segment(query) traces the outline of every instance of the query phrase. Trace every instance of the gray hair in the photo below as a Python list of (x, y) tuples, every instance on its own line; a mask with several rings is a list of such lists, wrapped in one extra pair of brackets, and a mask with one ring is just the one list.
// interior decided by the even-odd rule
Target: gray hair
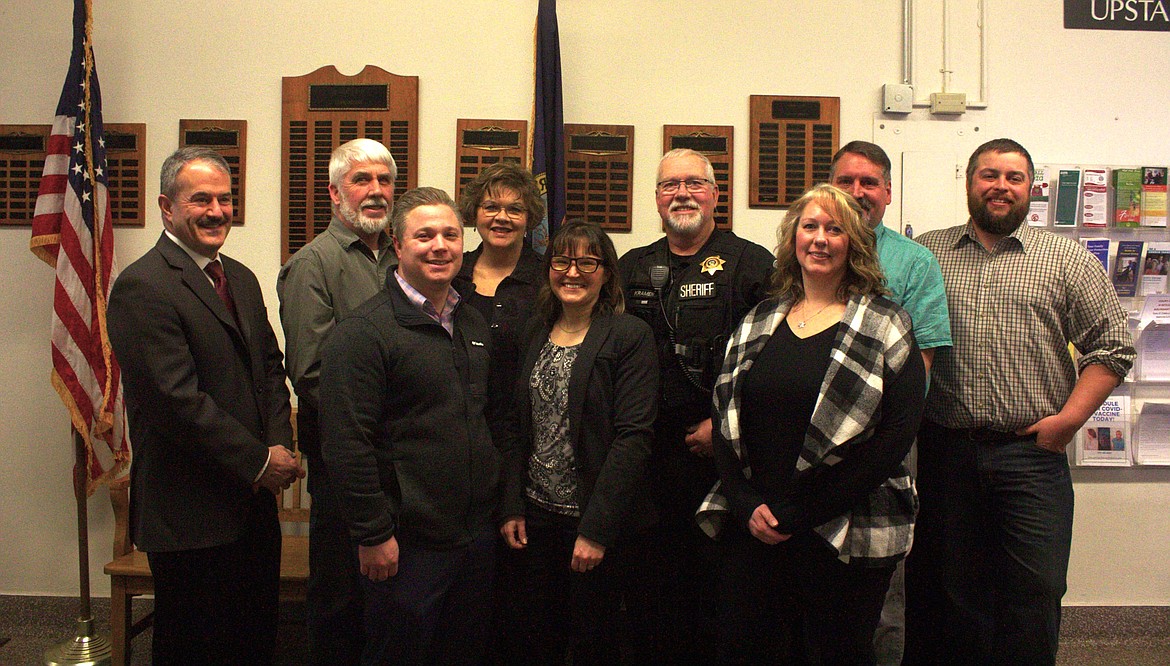
[(189, 163), (198, 161), (206, 163), (225, 174), (231, 177), (231, 171), (229, 165), (222, 155), (210, 148), (202, 146), (186, 146), (179, 149), (166, 158), (161, 169), (160, 184), (160, 193), (170, 199), (174, 199), (177, 192), (177, 177), (181, 170)]
[(355, 164), (368, 163), (380, 163), (388, 167), (392, 180), (397, 178), (397, 166), (389, 150), (380, 142), (366, 138), (358, 138), (345, 143), (335, 148), (331, 155), (329, 166), (329, 184), (340, 188), (343, 177)]
[(662, 165), (666, 160), (685, 157), (696, 157), (702, 160), (705, 166), (705, 173), (706, 177), (712, 184), (717, 186), (713, 167), (709, 159), (704, 155), (694, 150), (687, 148), (676, 148), (665, 153), (661, 159), (657, 170), (656, 181), (661, 180), (662, 169)]

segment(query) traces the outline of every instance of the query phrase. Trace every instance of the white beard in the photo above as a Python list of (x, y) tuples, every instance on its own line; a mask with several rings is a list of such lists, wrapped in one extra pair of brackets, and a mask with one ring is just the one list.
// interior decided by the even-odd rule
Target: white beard
[[(357, 208), (352, 207), (348, 202), (343, 200), (339, 207), (339, 217), (364, 234), (376, 234), (386, 229), (389, 221), (388, 215), (383, 215), (376, 218), (370, 218), (361, 214), (360, 206)], [(363, 204), (370, 199), (366, 199), (361, 203)], [(388, 202), (384, 204), (389, 208)]]

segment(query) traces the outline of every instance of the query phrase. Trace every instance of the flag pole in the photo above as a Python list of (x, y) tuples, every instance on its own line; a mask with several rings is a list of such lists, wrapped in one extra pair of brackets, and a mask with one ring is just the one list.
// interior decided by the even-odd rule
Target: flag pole
[(80, 605), (76, 625), (76, 635), (47, 649), (44, 656), (46, 666), (83, 665), (102, 665), (111, 663), (112, 655), (111, 644), (105, 635), (95, 631), (95, 623), (92, 615), (89, 568), (88, 511), (88, 462), (85, 442), (81, 434), (71, 427), (76, 459), (72, 475), (77, 514)]

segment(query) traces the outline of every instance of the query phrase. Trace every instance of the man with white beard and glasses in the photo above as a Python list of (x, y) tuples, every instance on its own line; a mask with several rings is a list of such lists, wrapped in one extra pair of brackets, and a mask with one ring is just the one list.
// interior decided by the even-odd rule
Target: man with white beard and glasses
[(320, 451), (319, 400), (320, 349), (336, 324), (383, 287), (387, 274), (397, 263), (388, 230), (397, 169), (393, 158), (383, 143), (360, 137), (334, 149), (329, 166), (329, 189), (333, 216), (328, 228), (295, 253), (280, 271), (277, 284), (282, 326), (285, 332), (288, 374), (298, 398), (297, 414), (299, 447), (309, 467), (308, 488), (313, 500), (310, 511), (310, 573), (307, 596), (307, 621), (311, 664), (358, 663), (363, 643), (360, 575), (347, 529), (341, 517), (333, 483), (323, 465)]
[[(1054, 664), (1072, 535), (1073, 491), (1065, 449), (1072, 437), (1128, 373), (1136, 356), (1125, 313), (1101, 264), (1074, 240), (1025, 225), (1034, 173), (1031, 155), (1015, 140), (997, 139), (978, 147), (967, 167), (969, 223), (923, 234), (919, 239), (939, 259), (948, 298), (954, 347), (937, 349), (918, 444), (918, 482), (920, 506), (912, 550), (906, 563), (907, 621), (906, 664)], [(1075, 361), (1067, 349), (1070, 343), (1078, 353)]]
[[(652, 537), (645, 578), (655, 626), (645, 628), (653, 637), (656, 656), (662, 663), (694, 663), (714, 659), (714, 543), (699, 530), (693, 514), (718, 477), (712, 457), (711, 424), (712, 388), (720, 369), (728, 337), (746, 313), (765, 296), (773, 270), (774, 255), (762, 246), (715, 228), (714, 211), (719, 192), (710, 160), (689, 148), (666, 152), (658, 166), (655, 201), (666, 235), (650, 245), (628, 251), (618, 263), (629, 312), (649, 323), (655, 335), (661, 370), (659, 415), (655, 425), (655, 443), (649, 467), (651, 486), (659, 521)], [(640, 599), (626, 602), (636, 614)]]

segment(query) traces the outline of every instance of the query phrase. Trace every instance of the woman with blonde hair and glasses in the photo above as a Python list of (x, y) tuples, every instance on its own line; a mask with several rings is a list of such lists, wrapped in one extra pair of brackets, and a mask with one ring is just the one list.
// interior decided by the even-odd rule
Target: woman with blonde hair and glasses
[(910, 547), (917, 500), (905, 462), (920, 421), (925, 390), (925, 372), (907, 313), (888, 298), (875, 248), (875, 237), (855, 199), (831, 185), (816, 185), (791, 206), (778, 231), (777, 268), (771, 297), (753, 308), (732, 336), (714, 392), (714, 449), (721, 480), (699, 510), (700, 525), (713, 536), (722, 532), (718, 614), (721, 660), (726, 663), (778, 663), (803, 659), (812, 664), (873, 664), (872, 639), (893, 569)]
[(516, 396), (517, 434), (503, 445), (502, 535), (519, 561), (511, 586), (518, 597), (518, 615), (509, 625), (504, 643), (516, 652), (502, 655), (506, 663), (564, 664), (569, 650), (574, 664), (618, 664), (622, 596), (631, 592), (630, 562), (638, 558), (652, 514), (646, 475), (658, 402), (658, 366), (651, 328), (639, 318), (624, 313), (624, 298), (616, 270), (617, 257), (611, 240), (597, 225), (570, 221), (553, 236), (545, 261), (545, 279), (538, 298), (538, 313), (525, 327)]

